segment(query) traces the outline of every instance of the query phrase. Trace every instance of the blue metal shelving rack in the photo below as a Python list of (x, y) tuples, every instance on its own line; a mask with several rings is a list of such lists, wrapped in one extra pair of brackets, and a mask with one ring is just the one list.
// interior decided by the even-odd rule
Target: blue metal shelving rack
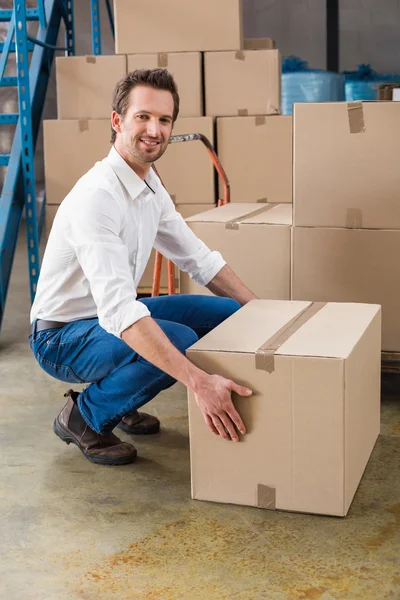
[[(55, 50), (63, 50), (66, 55), (74, 55), (73, 0), (38, 0), (37, 8), (26, 8), (26, 0), (14, 0), (14, 9), (0, 10), (0, 21), (9, 23), (5, 41), (0, 44), (0, 86), (15, 86), (18, 90), (19, 113), (0, 114), (0, 134), (2, 124), (15, 124), (16, 128), (10, 154), (0, 154), (0, 166), (6, 166), (6, 174), (0, 198), (0, 328), (4, 312), (7, 293), (21, 218), (25, 206), (26, 217), (31, 301), (33, 301), (39, 274), (39, 240), (45, 214), (45, 200), (38, 216), (36, 208), (36, 195), (34, 161), (34, 154), (46, 92)], [(15, 53), (17, 72), (16, 77), (8, 77), (4, 75), (10, 53)], [(61, 22), (65, 22), (65, 48), (56, 48)], [(27, 28), (27, 21), (35, 21), (39, 24), (36, 37), (29, 36)]]

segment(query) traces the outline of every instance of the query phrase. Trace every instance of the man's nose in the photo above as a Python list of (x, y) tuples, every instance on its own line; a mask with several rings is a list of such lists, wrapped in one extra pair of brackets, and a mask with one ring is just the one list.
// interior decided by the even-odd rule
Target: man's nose
[(147, 131), (149, 135), (155, 136), (159, 136), (160, 132), (160, 125), (158, 119), (153, 118), (155, 119), (150, 119), (147, 124)]

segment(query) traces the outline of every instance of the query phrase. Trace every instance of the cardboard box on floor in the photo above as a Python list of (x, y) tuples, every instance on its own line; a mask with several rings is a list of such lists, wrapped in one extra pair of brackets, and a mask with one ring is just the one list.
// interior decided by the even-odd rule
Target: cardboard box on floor
[(157, 0), (114, 0), (114, 9), (116, 53), (121, 54), (218, 50), (231, 50), (241, 48), (243, 43), (242, 36), (242, 0), (202, 0), (202, 2), (188, 2), (188, 0), (168, 0), (168, 2)]
[(93, 119), (110, 118), (112, 107), (112, 97), (115, 86), (120, 79), (125, 76), (127, 71), (126, 56), (74, 56), (70, 57), (56, 57), (57, 106), (59, 119)]
[[(290, 299), (291, 226), (292, 218), (290, 205), (248, 204), (232, 203), (186, 219), (191, 229), (210, 249), (219, 251), (232, 269), (259, 298)], [(212, 295), (208, 289), (195, 283), (187, 273), (180, 272), (180, 293), (206, 294)]]
[[(155, 255), (155, 250), (153, 250), (139, 285), (139, 289), (144, 288), (148, 289), (152, 287)], [(185, 219), (189, 217), (209, 210), (210, 205), (187, 204), (187, 205), (176, 206), (176, 209)], [(167, 288), (167, 260), (163, 258), (160, 284), (161, 288)], [(176, 268), (176, 277), (178, 280), (178, 271)]]
[(400, 171), (399, 167), (400, 145), (400, 104), (395, 102), (365, 102), (341, 103), (311, 103), (295, 104), (293, 121), (294, 133), (294, 226), (400, 229)]
[[(257, 117), (223, 117), (217, 119), (217, 139), (218, 155), (230, 181), (231, 202), (249, 202), (266, 201), (272, 203), (292, 203), (292, 116), (273, 116), (269, 117), (259, 116)], [(220, 198), (223, 190), (220, 186)]]
[(275, 50), (250, 50), (223, 52), (206, 52), (204, 56), (205, 80), (205, 103), (206, 115), (215, 116), (240, 116), (263, 115), (275, 115), (280, 113), (281, 91), (281, 61), (279, 51)]
[(180, 104), (179, 117), (195, 117), (203, 115), (203, 92), (202, 69), (202, 59), (200, 51), (181, 53), (137, 54), (127, 56), (127, 64), (128, 72), (138, 69), (151, 69), (159, 67), (166, 68), (173, 76), (177, 84), (180, 100)]
[(400, 351), (400, 261), (400, 231), (391, 230), (360, 230), (325, 228), (297, 228), (293, 228), (292, 298), (296, 300), (332, 301), (376, 303), (382, 305), (383, 334), (382, 339), (382, 348), (386, 351)]
[(195, 499), (246, 505), (263, 508), (341, 516), (347, 514), (380, 430), (380, 307), (372, 305), (336, 304), (317, 305), (307, 302), (287, 302), (256, 300), (248, 304), (187, 350), (187, 358), (206, 372), (219, 374), (253, 390), (251, 398), (234, 395), (234, 403), (246, 426), (247, 432), (237, 444), (210, 433), (191, 391), (189, 395), (189, 426), (191, 457), (192, 496)]
[[(189, 204), (215, 204), (216, 198), (214, 167), (204, 144), (200, 141), (192, 141), (188, 142), (179, 142), (170, 145), (163, 156), (157, 161), (156, 166), (164, 184), (176, 205)], [(178, 118), (174, 126), (172, 135), (192, 133), (203, 133), (214, 146), (214, 123), (211, 117), (194, 117), (192, 118)]]

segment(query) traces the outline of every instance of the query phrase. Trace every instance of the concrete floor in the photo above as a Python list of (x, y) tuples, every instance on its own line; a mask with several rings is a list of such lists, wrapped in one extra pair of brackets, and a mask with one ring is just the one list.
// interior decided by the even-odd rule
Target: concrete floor
[(162, 419), (162, 431), (159, 436), (135, 440), (140, 456), (135, 464), (116, 468), (96, 466), (88, 462), (75, 447), (62, 444), (52, 431), (51, 425), (63, 402), (62, 394), (68, 386), (51, 379), (35, 364), (28, 345), (28, 321), (29, 301), (25, 247), (22, 239), (14, 270), (0, 342), (0, 452), (1, 470), (0, 493), (0, 597), (9, 600), (326, 600), (400, 600), (400, 390), (395, 380), (386, 380), (382, 403), (382, 431), (348, 516), (344, 519), (294, 514), (192, 501), (190, 497), (188, 430), (185, 390), (179, 385), (159, 396), (148, 408)]

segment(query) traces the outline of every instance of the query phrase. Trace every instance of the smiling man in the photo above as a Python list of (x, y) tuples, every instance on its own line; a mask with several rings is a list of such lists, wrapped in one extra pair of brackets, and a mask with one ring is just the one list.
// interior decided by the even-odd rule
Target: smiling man
[[(252, 395), (250, 390), (220, 376), (206, 373), (195, 366), (185, 356), (185, 351), (198, 339), (231, 315), (241, 306), (255, 297), (225, 263), (220, 254), (207, 248), (193, 233), (176, 210), (172, 201), (151, 166), (166, 150), (179, 109), (179, 98), (176, 85), (170, 73), (163, 69), (133, 71), (117, 84), (114, 94), (111, 121), (113, 146), (108, 156), (80, 179), (62, 203), (56, 215), (45, 252), (36, 295), (31, 311), (32, 333), (29, 343), (39, 364), (50, 376), (69, 383), (90, 383), (81, 393), (70, 390), (65, 394), (67, 402), (54, 422), (53, 430), (65, 443), (77, 445), (87, 459), (97, 464), (120, 465), (134, 461), (137, 453), (133, 445), (120, 440), (112, 431), (117, 426), (131, 434), (150, 434), (158, 431), (160, 424), (157, 418), (137, 410), (163, 390), (180, 381), (195, 393), (198, 405), (210, 430), (226, 439), (238, 441), (238, 432), (245, 434), (245, 427), (232, 402), (231, 392), (246, 396)], [(223, 297), (179, 295), (138, 300), (136, 291), (153, 246), (200, 284)]]

